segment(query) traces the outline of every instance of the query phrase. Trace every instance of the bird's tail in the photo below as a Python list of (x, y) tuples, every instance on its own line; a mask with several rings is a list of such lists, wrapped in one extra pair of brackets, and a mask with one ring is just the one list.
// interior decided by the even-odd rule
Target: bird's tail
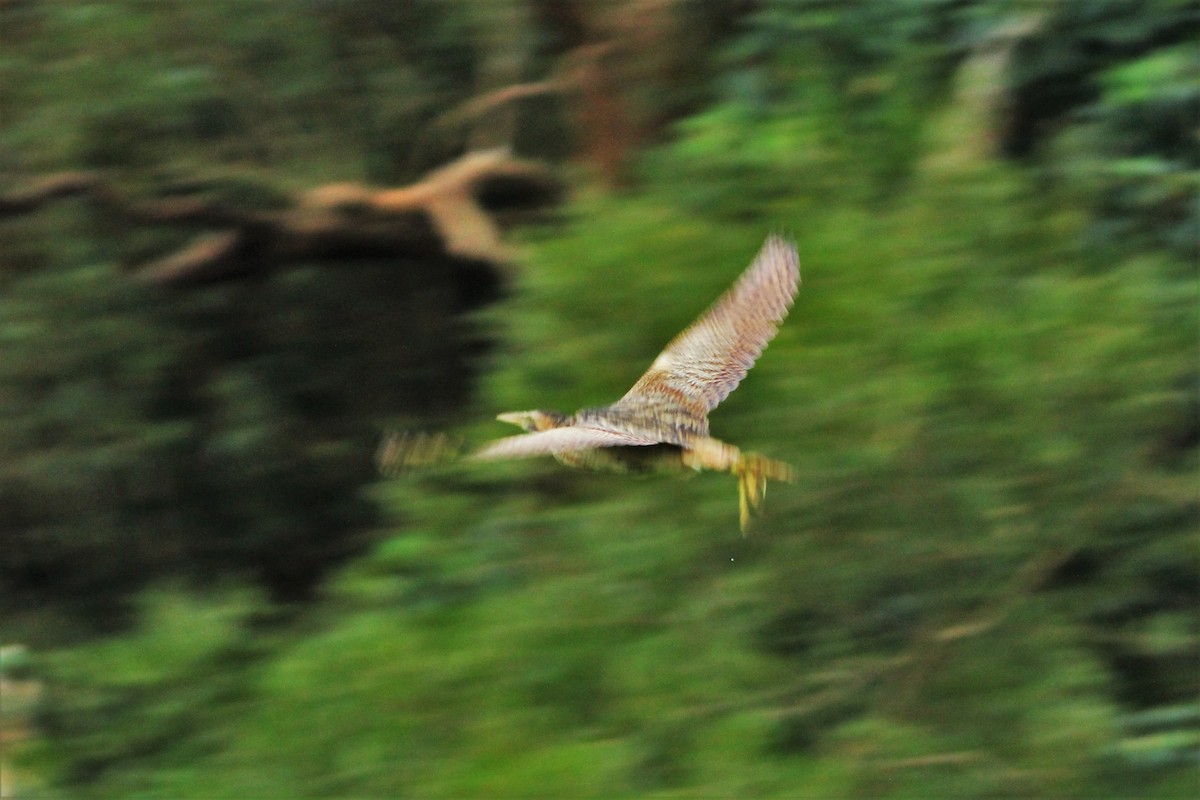
[(766, 457), (756, 453), (742, 453), (733, 469), (739, 480), (739, 496), (740, 524), (743, 535), (747, 532), (752, 514), (760, 509), (764, 498), (768, 480), (780, 480), (790, 482), (794, 481), (794, 470), (789, 464)]
[(458, 457), (462, 449), (459, 443), (451, 437), (441, 433), (416, 433), (400, 431), (390, 431), (383, 436), (375, 455), (375, 463), (381, 474), (388, 476), (393, 476), (412, 470), (448, 462)]

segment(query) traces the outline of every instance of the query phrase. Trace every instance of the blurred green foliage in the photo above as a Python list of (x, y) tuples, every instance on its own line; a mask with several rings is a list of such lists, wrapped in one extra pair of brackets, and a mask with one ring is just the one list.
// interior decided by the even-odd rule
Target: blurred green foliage
[[(451, 319), (453, 285), (416, 269), (307, 270), (167, 300), (119, 281), (117, 235), (95, 230), (67, 208), (6, 226), (4, 292), (0, 298), (3, 584), (1, 636), (29, 636), (47, 692), (39, 739), (22, 756), (48, 797), (442, 796), (1183, 797), (1196, 793), (1200, 640), (1200, 385), (1195, 237), (1196, 183), (1195, 49), (1175, 36), (1195, 23), (1193, 4), (1166, 1), (1038, 4), (1043, 20), (1008, 79), (1018, 120), (1024, 161), (982, 160), (935, 171), (922, 165), (957, 64), (1024, 3), (765, 0), (713, 55), (713, 85), (682, 88), (712, 99), (639, 159), (640, 188), (618, 197), (580, 197), (563, 227), (526, 234), (510, 296), (464, 323)], [(136, 3), (14, 4), (24, 30), (0, 70), (24, 80), (0, 152), (33, 165), (104, 164), (131, 171), (236, 161), (253, 145), (290, 181), (394, 173), (423, 116), (459, 100), (475, 46), (468, 35), (478, 4), (361, 2), (248, 4), (236, 26), (217, 8)], [(798, 241), (805, 282), (790, 318), (747, 380), (712, 417), (714, 435), (797, 465), (799, 482), (773, 488), (755, 534), (738, 537), (734, 481), (714, 474), (683, 481), (574, 473), (540, 462), (439, 469), (400, 480), (372, 482), (364, 469), (373, 434), (390, 414), (405, 425), (456, 426), (473, 442), (504, 434), (495, 412), (539, 406), (569, 411), (618, 398), (672, 336), (730, 283), (771, 229)], [(61, 627), (74, 611), (134, 597), (129, 626), (95, 639)], [(124, 101), (72, 80), (83, 58), (111, 58)], [(310, 591), (302, 606), (271, 595), (300, 577)], [(496, 339), (491, 351), (461, 349), (483, 330)]]
[(1200, 226), (1200, 144), (1194, 132), (1196, 118), (1200, 118), (1200, 47), (1190, 44), (1164, 48), (1106, 71), (1102, 76), (1101, 97), (1078, 113), (1078, 123), (1065, 130), (1052, 145), (1061, 158), (1050, 171), (1078, 201), (1091, 205), (1095, 219), (1087, 234), (1102, 248), (1137, 250), (1155, 246), (1173, 249), (1183, 261), (1194, 260)]

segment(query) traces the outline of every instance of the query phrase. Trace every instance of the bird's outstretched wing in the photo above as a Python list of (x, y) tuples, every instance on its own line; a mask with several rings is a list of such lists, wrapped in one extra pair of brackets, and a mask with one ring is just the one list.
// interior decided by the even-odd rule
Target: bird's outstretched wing
[(618, 403), (617, 407), (685, 411), (701, 420), (736, 388), (771, 339), (790, 308), (800, 282), (798, 253), (794, 244), (778, 236), (770, 236), (751, 264), (733, 286), (690, 326), (672, 340), (647, 371)]
[(484, 447), (470, 456), (474, 460), (494, 460), (529, 457), (604, 447), (631, 446), (646, 446), (660, 444), (658, 440), (602, 428), (575, 426), (568, 426), (502, 438)]

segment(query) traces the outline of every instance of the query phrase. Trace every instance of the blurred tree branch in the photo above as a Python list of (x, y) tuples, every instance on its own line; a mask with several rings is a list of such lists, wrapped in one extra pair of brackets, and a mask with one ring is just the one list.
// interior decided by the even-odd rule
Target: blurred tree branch
[(0, 195), (0, 217), (11, 217), (36, 211), (52, 201), (78, 196), (97, 191), (103, 183), (99, 176), (88, 172), (62, 172), (43, 177), (31, 182), (26, 186)]
[(96, 172), (65, 172), (42, 177), (21, 188), (0, 195), (0, 218), (33, 213), (58, 200), (87, 196), (102, 210), (128, 223), (212, 227), (172, 253), (136, 267), (136, 277), (161, 285), (180, 285), (215, 281), (265, 272), (303, 260), (327, 261), (359, 256), (438, 258), (478, 261), (503, 269), (510, 257), (502, 240), (504, 229), (538, 214), (561, 199), (562, 185), (544, 165), (516, 159), (502, 149), (470, 153), (427, 174), (423, 180), (405, 187), (379, 188), (356, 183), (330, 183), (284, 197), (280, 208), (253, 208), (235, 198), (190, 194), (143, 199), (133, 198)]
[[(543, 96), (559, 96), (567, 100), (573, 137), (582, 160), (594, 167), (603, 183), (611, 188), (627, 183), (626, 166), (631, 154), (640, 143), (619, 88), (621, 82), (611, 63), (616, 50), (612, 43), (582, 45), (564, 55), (554, 74), (543, 80), (507, 85), (478, 94), (435, 118), (422, 141), (442, 141), (454, 130), (465, 131), (469, 138), (478, 138), (480, 129), (489, 129), (492, 121), (504, 128), (504, 122), (497, 121), (518, 102)], [(423, 145), (413, 149), (418, 153), (425, 149)]]
[[(634, 154), (681, 112), (667, 88), (675, 75), (697, 71), (696, 54), (704, 52), (713, 35), (694, 29), (693, 20), (679, 0), (623, 0), (608, 5), (582, 2), (536, 2), (524, 10), (498, 3), (489, 7), (489, 23), (504, 32), (489, 31), (481, 37), (485, 65), (474, 96), (436, 116), (413, 150), (418, 156), (435, 144), (460, 139), (473, 147), (513, 144), (517, 127), (516, 103), (536, 98), (558, 97), (577, 160), (589, 166), (603, 187), (617, 188), (630, 183), (629, 167)], [(538, 53), (527, 52), (519, 32), (533, 29), (542, 39), (540, 58), (551, 65), (541, 80), (527, 80), (525, 64), (539, 61)]]

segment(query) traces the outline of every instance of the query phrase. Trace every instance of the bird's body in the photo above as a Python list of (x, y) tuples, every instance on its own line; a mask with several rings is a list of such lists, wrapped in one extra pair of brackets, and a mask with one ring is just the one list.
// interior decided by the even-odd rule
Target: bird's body
[(681, 472), (686, 469), (682, 460), (683, 449), (677, 446), (666, 444), (656, 444), (647, 446), (629, 447), (623, 446), (567, 451), (553, 455), (555, 459), (564, 465), (579, 469), (620, 474), (637, 475), (658, 473)]
[[(539, 410), (501, 414), (498, 419), (521, 426), (527, 433), (501, 439), (472, 454), (471, 459), (488, 460), (548, 455), (569, 466), (623, 472), (706, 469), (732, 472), (739, 476), (741, 523), (744, 531), (751, 511), (760, 504), (767, 479), (792, 480), (790, 466), (737, 448), (709, 436), (707, 415), (738, 385), (772, 337), (790, 307), (799, 284), (799, 265), (795, 245), (772, 235), (740, 279), (699, 318), (669, 344), (627, 394), (612, 405), (581, 410), (573, 414)], [(408, 447), (386, 441), (380, 455), (381, 463), (410, 461), (413, 450), (433, 451), (427, 444), (414, 449), (412, 438)]]

